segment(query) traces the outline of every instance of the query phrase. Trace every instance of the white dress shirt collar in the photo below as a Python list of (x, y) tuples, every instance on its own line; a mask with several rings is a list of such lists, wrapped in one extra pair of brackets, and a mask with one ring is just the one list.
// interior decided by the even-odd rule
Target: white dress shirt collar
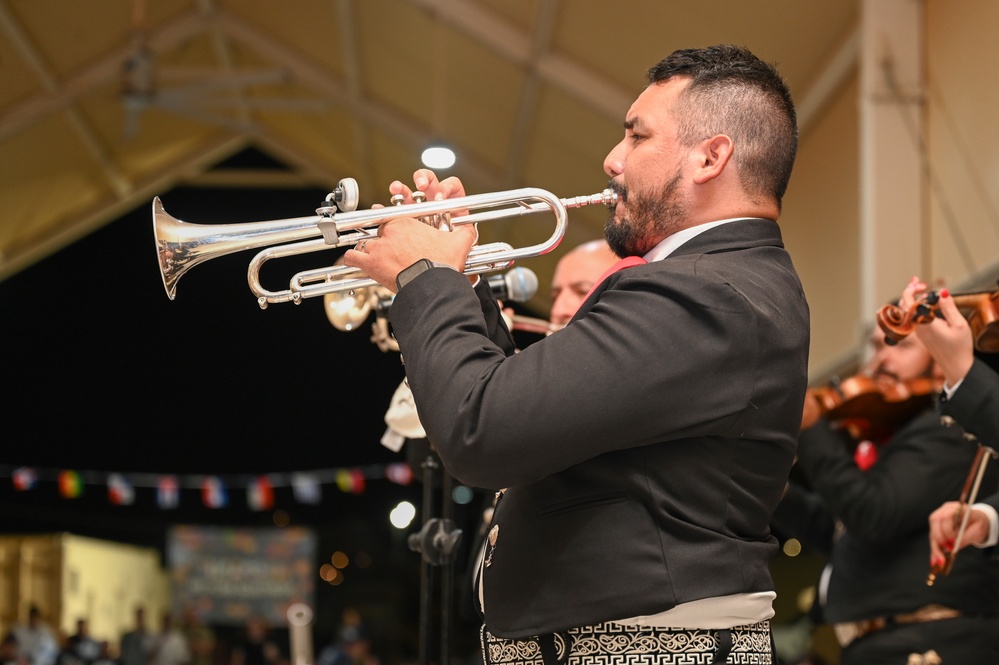
[(702, 224), (690, 227), (677, 232), (665, 238), (648, 252), (644, 257), (649, 262), (660, 260), (668, 256), (690, 239), (712, 228), (728, 223), (749, 218), (731, 218)]

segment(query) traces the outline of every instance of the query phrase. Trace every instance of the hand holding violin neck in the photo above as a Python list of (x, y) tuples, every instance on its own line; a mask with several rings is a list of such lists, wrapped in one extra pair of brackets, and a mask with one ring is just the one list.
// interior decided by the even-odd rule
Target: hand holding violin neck
[(895, 345), (914, 331), (916, 325), (932, 321), (938, 311), (939, 293), (935, 291), (929, 291), (924, 296), (907, 309), (891, 304), (882, 306), (877, 312), (876, 317), (878, 323), (885, 335), (887, 344)]
[[(956, 294), (951, 294), (955, 304), (968, 321), (974, 341), (975, 348), (981, 352), (992, 353), (999, 352), (999, 290)], [(885, 335), (887, 344), (896, 344), (914, 331), (917, 325), (930, 322), (940, 315), (939, 303), (940, 295), (937, 291), (929, 291), (907, 309), (894, 305), (884, 305), (876, 312), (876, 320)]]

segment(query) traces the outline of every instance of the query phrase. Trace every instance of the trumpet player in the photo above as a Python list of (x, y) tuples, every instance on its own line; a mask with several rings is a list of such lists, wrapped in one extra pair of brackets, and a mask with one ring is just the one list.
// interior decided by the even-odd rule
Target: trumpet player
[[(345, 261), (397, 293), (390, 314), (423, 426), (449, 473), (466, 485), (499, 490), (476, 595), (483, 618), (483, 657), (487, 664), (616, 662), (776, 662), (769, 623), (775, 594), (768, 566), (778, 544), (768, 529), (794, 457), (807, 380), (808, 307), (777, 222), (797, 149), (796, 115), (789, 92), (777, 70), (740, 46), (677, 50), (649, 69), (648, 84), (624, 116), (624, 135), (602, 164), (618, 199), (604, 227), (608, 245), (629, 267), (611, 274), (591, 291), (567, 327), (516, 353), (495, 324), (499, 310), (460, 274), (476, 238), (470, 224), (445, 234), (408, 217), (387, 221), (374, 238), (345, 253)], [(464, 196), (462, 181), (419, 170), (413, 184), (431, 200)], [(411, 188), (395, 181), (389, 191), (410, 198)]]

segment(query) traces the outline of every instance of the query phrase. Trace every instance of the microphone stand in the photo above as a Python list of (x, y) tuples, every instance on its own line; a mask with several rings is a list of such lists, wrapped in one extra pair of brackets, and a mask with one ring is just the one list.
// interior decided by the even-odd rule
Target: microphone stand
[[(451, 620), (453, 601), (454, 562), (461, 540), (462, 530), (455, 527), (453, 519), (453, 508), (450, 496), (453, 482), (449, 474), (443, 471), (439, 456), (429, 447), (421, 466), (423, 479), (423, 509), (424, 521), (420, 531), (409, 536), (408, 545), (411, 550), (421, 554), (420, 634), (419, 655), (419, 665), (429, 665), (429, 642), (431, 638), (432, 586), (435, 566), (441, 568), (441, 620), (440, 665), (449, 665), (450, 660)], [(441, 517), (433, 517), (434, 509), (433, 491), (439, 474), (442, 491)]]

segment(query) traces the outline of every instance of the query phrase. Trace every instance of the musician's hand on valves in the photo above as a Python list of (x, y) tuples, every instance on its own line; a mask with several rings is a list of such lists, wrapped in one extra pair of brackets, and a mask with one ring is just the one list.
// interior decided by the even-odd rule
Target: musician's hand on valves
[(441, 181), (431, 169), (418, 169), (413, 176), (414, 188), (412, 189), (400, 181), (394, 181), (390, 184), (389, 189), (391, 195), (401, 194), (404, 198), (404, 203), (413, 203), (412, 193), (417, 190), (424, 193), (427, 201), (436, 201), (466, 196), (462, 181), (456, 177), (448, 177)]
[[(929, 322), (915, 327), (914, 333), (926, 347), (943, 373), (947, 385), (952, 386), (964, 378), (972, 366), (974, 359), (974, 341), (968, 321), (959, 309), (947, 290), (940, 290), (938, 303), (939, 315)], [(899, 307), (907, 311), (926, 290), (928, 286), (917, 277), (913, 277), (903, 292)]]
[(948, 557), (954, 554), (954, 546), (963, 517), (963, 511), (971, 510), (958, 549), (971, 545), (982, 545), (989, 536), (989, 520), (985, 513), (959, 501), (952, 501), (943, 504), (929, 516), (930, 565), (933, 570), (941, 569)]
[(362, 241), (344, 254), (344, 263), (349, 266), (356, 267), (383, 286), (395, 293), (397, 276), (403, 270), (421, 259), (428, 259), (434, 263), (450, 265), (460, 272), (464, 270), (468, 255), (476, 240), (476, 232), (472, 225), (456, 226), (452, 232), (444, 233), (411, 217), (399, 217), (380, 225), (377, 237)]
[[(478, 240), (477, 229), (474, 224), (454, 226), (450, 233), (441, 234), (438, 228), (410, 217), (401, 217), (379, 225), (377, 238), (362, 241), (344, 254), (344, 264), (363, 270), (370, 277), (393, 292), (396, 292), (396, 277), (402, 270), (423, 258), (442, 264), (447, 264), (463, 272), (469, 252)], [(428, 169), (418, 169), (413, 176), (414, 187), (411, 188), (400, 181), (393, 181), (388, 188), (391, 196), (403, 205), (419, 202), (413, 195), (415, 191), (422, 192), (426, 201), (438, 201), (466, 196), (464, 186), (458, 177), (450, 177), (440, 180), (434, 172)], [(464, 209), (449, 212), (452, 217), (468, 214)], [(470, 281), (474, 282), (477, 276), (470, 276)]]

